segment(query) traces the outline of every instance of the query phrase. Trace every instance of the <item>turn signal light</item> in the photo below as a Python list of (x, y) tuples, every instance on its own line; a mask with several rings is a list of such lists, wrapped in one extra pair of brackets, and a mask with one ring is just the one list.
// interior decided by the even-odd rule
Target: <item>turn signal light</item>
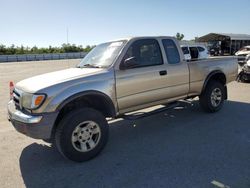
[(43, 101), (45, 96), (43, 95), (38, 95), (40, 96), (36, 96), (34, 103), (35, 106), (39, 106)]

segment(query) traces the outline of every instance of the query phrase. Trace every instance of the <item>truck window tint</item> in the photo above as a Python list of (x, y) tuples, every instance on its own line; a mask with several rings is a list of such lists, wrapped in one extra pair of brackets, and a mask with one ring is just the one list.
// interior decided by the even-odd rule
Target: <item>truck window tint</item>
[(147, 66), (158, 65), (163, 64), (162, 56), (160, 48), (158, 42), (154, 39), (141, 39), (143, 40), (138, 40), (133, 43), (132, 44), (129, 48), (125, 55), (124, 60), (128, 58), (135, 57), (138, 65), (135, 67), (142, 67)]
[(199, 52), (202, 52), (206, 50), (202, 47), (197, 47)]
[(165, 39), (161, 41), (163, 42), (163, 44), (167, 59), (169, 64), (176, 64), (180, 62), (180, 56), (177, 48), (173, 40), (169, 39)]
[(189, 54), (189, 52), (188, 47), (182, 47), (182, 50), (184, 54)]

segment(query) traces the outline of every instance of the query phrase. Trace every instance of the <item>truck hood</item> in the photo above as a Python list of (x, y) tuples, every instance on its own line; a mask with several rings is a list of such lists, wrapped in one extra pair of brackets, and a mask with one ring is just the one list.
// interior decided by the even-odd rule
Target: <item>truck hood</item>
[(95, 74), (99, 72), (103, 71), (103, 69), (97, 68), (71, 68), (63, 70), (49, 73), (48, 73), (29, 78), (21, 81), (16, 84), (16, 88), (26, 92), (33, 93), (34, 93), (40, 90), (48, 87), (53, 85), (68, 81), (75, 79), (84, 77)]
[(250, 54), (250, 51), (239, 51), (234, 54), (236, 55), (246, 55)]

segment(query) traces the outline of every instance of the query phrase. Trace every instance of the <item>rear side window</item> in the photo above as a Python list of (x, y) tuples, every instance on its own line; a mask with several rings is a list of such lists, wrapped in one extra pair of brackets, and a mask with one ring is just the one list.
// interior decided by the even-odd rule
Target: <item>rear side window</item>
[(180, 56), (177, 48), (173, 40), (169, 39), (163, 39), (162, 41), (166, 55), (167, 59), (169, 64), (176, 64), (180, 62)]
[(142, 39), (134, 42), (129, 48), (125, 55), (124, 60), (128, 58), (135, 57), (138, 64), (136, 67), (143, 67), (148, 66), (159, 65), (163, 64), (162, 56), (159, 44), (158, 44), (157, 40), (153, 39)]
[(198, 47), (200, 46), (197, 47), (199, 52), (202, 52), (206, 50), (202, 47)]
[(181, 47), (182, 50), (184, 54), (189, 54), (189, 52), (188, 47)]
[(195, 47), (190, 47), (190, 51), (191, 59), (197, 59), (199, 56), (199, 52), (197, 48)]

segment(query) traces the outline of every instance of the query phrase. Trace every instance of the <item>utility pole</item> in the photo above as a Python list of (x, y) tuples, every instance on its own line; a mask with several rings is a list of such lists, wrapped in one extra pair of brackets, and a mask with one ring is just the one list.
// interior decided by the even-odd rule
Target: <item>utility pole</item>
[(68, 31), (68, 26), (67, 28), (66, 34), (67, 36), (67, 46), (69, 44), (68, 40), (68, 36), (69, 32)]

